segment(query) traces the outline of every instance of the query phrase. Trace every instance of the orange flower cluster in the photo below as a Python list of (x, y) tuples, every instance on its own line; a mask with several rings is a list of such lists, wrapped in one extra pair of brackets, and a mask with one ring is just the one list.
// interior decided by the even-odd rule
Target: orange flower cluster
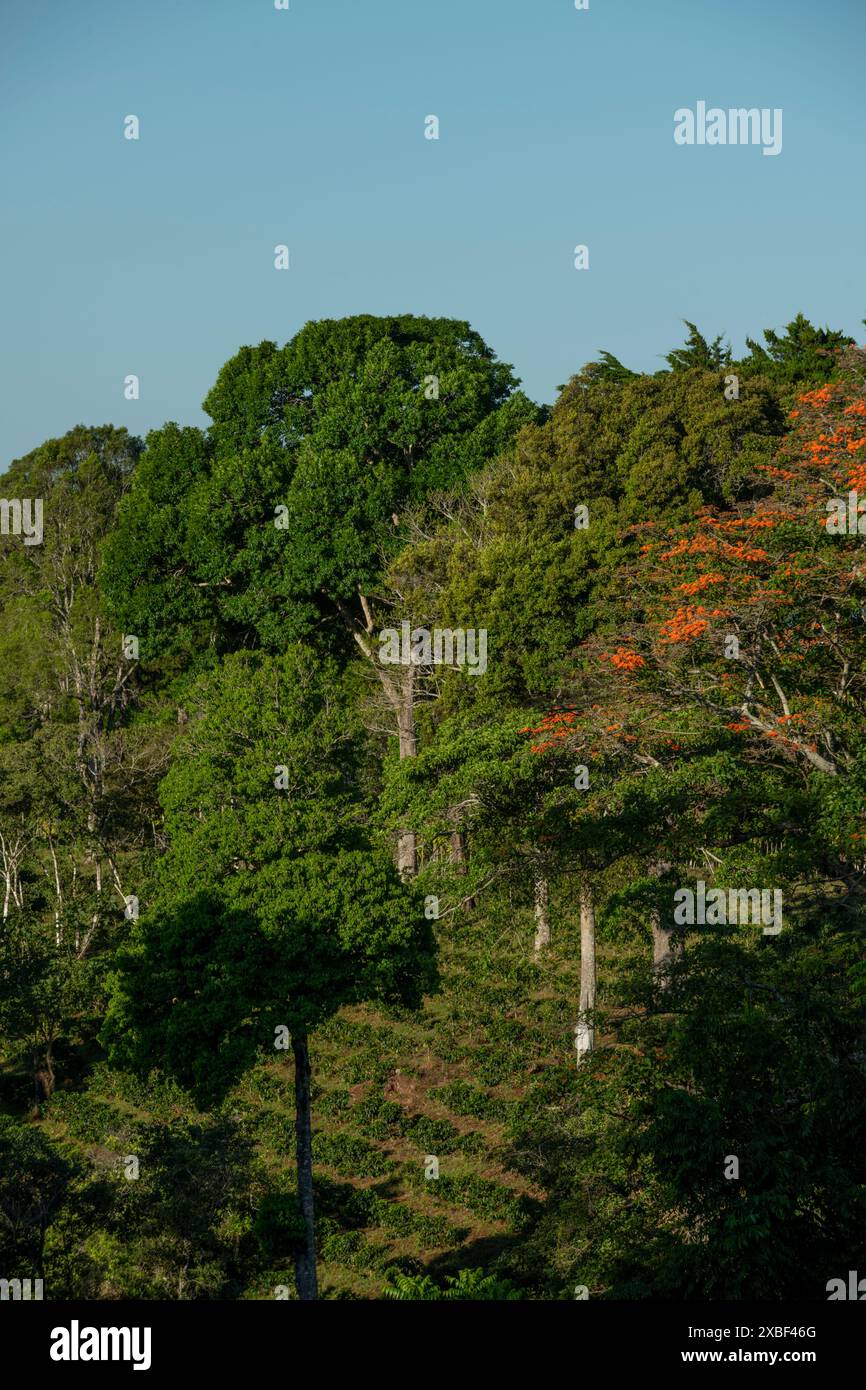
[(719, 547), (718, 542), (709, 538), (697, 536), (698, 537), (685, 537), (674, 545), (670, 550), (663, 552), (660, 558), (666, 560), (680, 557), (685, 554), (707, 554), (718, 553)]
[(519, 732), (536, 734), (543, 733), (550, 733), (552, 737), (543, 743), (531, 745), (531, 752), (539, 753), (552, 746), (556, 742), (569, 737), (570, 727), (575, 721), (578, 715), (573, 711), (564, 710), (554, 711), (547, 715), (538, 726), (525, 726)]
[(661, 640), (670, 644), (675, 643), (687, 642), (703, 634), (710, 627), (706, 608), (700, 605), (696, 606), (687, 605), (681, 608), (666, 622), (661, 625)]
[[(855, 436), (853, 420), (866, 418), (866, 401), (859, 397), (843, 405), (845, 389), (842, 385), (805, 393), (798, 399), (814, 413), (799, 429), (800, 439), (796, 442), (800, 455), (800, 467), (804, 462), (826, 473), (835, 471), (835, 481), (838, 486), (859, 491), (866, 489), (866, 461), (861, 452), (866, 446), (866, 436)], [(841, 405), (842, 420), (837, 419), (832, 433), (825, 430), (812, 437), (806, 437), (815, 430), (815, 425), (826, 420), (827, 410), (832, 405), (837, 411)], [(858, 461), (852, 466), (849, 455), (858, 455)]]
[(828, 405), (833, 400), (835, 393), (835, 388), (829, 384), (820, 388), (799, 395), (797, 400), (801, 403), (818, 408)]
[(711, 585), (725, 582), (726, 576), (721, 574), (706, 573), (696, 580), (677, 586), (679, 591), (689, 596), (693, 596)]
[(765, 473), (771, 477), (775, 477), (787, 482), (791, 481), (797, 476), (793, 471), (769, 465), (761, 464), (756, 465), (757, 470)]
[(646, 664), (645, 658), (638, 653), (625, 646), (621, 646), (611, 654), (601, 653), (598, 659), (603, 662), (609, 661), (616, 669), (628, 672), (643, 668)]
[(737, 544), (726, 544), (723, 552), (733, 558), (751, 562), (769, 560), (770, 556), (766, 550), (758, 548), (750, 548), (743, 543)]

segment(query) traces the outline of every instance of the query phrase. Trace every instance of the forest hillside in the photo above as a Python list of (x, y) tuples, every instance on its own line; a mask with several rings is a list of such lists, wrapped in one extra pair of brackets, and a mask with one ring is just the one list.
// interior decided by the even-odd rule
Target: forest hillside
[(866, 350), (801, 316), (734, 349), (693, 326), (650, 376), (601, 351), (541, 406), (468, 322), (405, 315), (310, 322), (287, 343), (244, 347), (224, 365), (206, 398), (207, 430), (168, 423), (139, 440), (115, 425), (79, 425), (14, 462), (0, 483), (0, 1263), (8, 1277), (42, 1277), (49, 1298), (132, 1299), (827, 1299), (827, 1282), (863, 1265), (866, 1222), (866, 817), (866, 570)]

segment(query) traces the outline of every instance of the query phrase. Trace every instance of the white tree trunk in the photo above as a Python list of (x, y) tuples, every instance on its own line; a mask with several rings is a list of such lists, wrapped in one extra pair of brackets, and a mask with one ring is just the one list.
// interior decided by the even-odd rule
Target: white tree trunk
[[(670, 986), (670, 973), (672, 965), (682, 953), (683, 945), (681, 933), (672, 925), (663, 925), (658, 910), (653, 910), (651, 917), (651, 923), (653, 947), (653, 972), (660, 990), (665, 992)], [(668, 864), (659, 862), (653, 865), (652, 872), (658, 876), (670, 869)]]
[(534, 906), (535, 928), (534, 953), (537, 957), (550, 943), (551, 937), (549, 907), (549, 885), (546, 878), (540, 876), (535, 880), (534, 891)]
[[(409, 665), (402, 673), (391, 675), (390, 670), (383, 667), (371, 645), (375, 627), (374, 617), (368, 598), (359, 591), (359, 601), (364, 617), (360, 624), (347, 604), (337, 600), (337, 605), (356, 643), (377, 674), (387, 701), (396, 719), (400, 759), (417, 756), (417, 736), (414, 717), (416, 667)], [(401, 827), (398, 832), (395, 858), (396, 868), (405, 880), (414, 877), (418, 870), (417, 838), (415, 831), (407, 827)]]
[(575, 1029), (575, 1044), (578, 1066), (587, 1054), (593, 1050), (595, 1038), (594, 1013), (596, 1001), (596, 927), (594, 907), (591, 889), (587, 883), (582, 883), (580, 889), (581, 967), (579, 1016)]
[[(410, 665), (404, 673), (396, 703), (398, 731), (399, 755), (401, 759), (417, 756), (417, 736), (414, 717), (415, 671)], [(418, 867), (416, 834), (414, 830), (404, 828), (398, 833), (396, 866), (402, 878), (407, 879), (415, 877)]]

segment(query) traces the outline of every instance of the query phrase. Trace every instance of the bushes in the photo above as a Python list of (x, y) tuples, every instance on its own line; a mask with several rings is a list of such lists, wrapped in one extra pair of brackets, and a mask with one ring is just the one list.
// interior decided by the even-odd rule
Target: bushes
[(375, 1094), (358, 1103), (351, 1109), (351, 1118), (364, 1134), (379, 1140), (383, 1140), (401, 1132), (404, 1116), (403, 1108), (394, 1102), (387, 1101), (379, 1094)]
[(464, 1231), (454, 1226), (445, 1217), (431, 1216), (419, 1212), (403, 1202), (383, 1198), (371, 1189), (356, 1189), (348, 1184), (340, 1184), (318, 1177), (316, 1181), (316, 1195), (320, 1216), (319, 1223), (320, 1233), (335, 1235), (341, 1232), (363, 1228), (380, 1229), (401, 1238), (415, 1237), (421, 1248), (445, 1248), (452, 1244), (459, 1244), (464, 1237)]
[(99, 1144), (111, 1148), (126, 1147), (133, 1142), (138, 1128), (135, 1122), (111, 1105), (92, 1097), (89, 1093), (55, 1092), (50, 1101), (48, 1112), (50, 1119), (60, 1121), (75, 1138), (86, 1144)]
[(508, 1119), (513, 1103), (489, 1096), (485, 1090), (466, 1081), (454, 1081), (438, 1088), (433, 1094), (454, 1113), (461, 1116), (470, 1116), (477, 1119), (504, 1122)]
[(313, 1155), (315, 1163), (323, 1163), (341, 1174), (358, 1178), (382, 1176), (396, 1167), (371, 1145), (354, 1137), (341, 1133), (329, 1135), (317, 1134), (313, 1140)]
[(462, 1270), (455, 1276), (446, 1276), (442, 1286), (428, 1276), (404, 1274), (396, 1270), (389, 1270), (387, 1280), (382, 1292), (383, 1299), (401, 1301), (516, 1301), (523, 1298), (523, 1293), (506, 1279), (500, 1279), (476, 1269)]
[(437, 1154), (448, 1154), (459, 1148), (460, 1136), (453, 1126), (447, 1120), (434, 1120), (421, 1115), (405, 1119), (401, 1127), (404, 1137), (426, 1153)]
[(314, 1112), (324, 1116), (340, 1116), (348, 1109), (351, 1103), (348, 1091), (342, 1088), (332, 1088), (324, 1091), (313, 1100)]
[(438, 1180), (426, 1180), (421, 1168), (404, 1168), (404, 1174), (407, 1184), (416, 1189), (422, 1188), (438, 1201), (446, 1202), (453, 1206), (467, 1209), (485, 1221), (506, 1222), (517, 1222), (522, 1219), (525, 1199), (508, 1187), (473, 1174), (453, 1176), (440, 1172)]

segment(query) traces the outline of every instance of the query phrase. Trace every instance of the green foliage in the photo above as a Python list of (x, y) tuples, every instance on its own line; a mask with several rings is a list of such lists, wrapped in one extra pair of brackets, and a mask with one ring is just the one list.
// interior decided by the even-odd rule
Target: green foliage
[[(774, 564), (744, 576), (737, 631), (764, 644), (754, 680), (770, 701), (779, 681), (796, 720), (812, 721), (833, 773), (800, 758), (794, 738), (747, 742), (721, 709), (745, 669), (696, 640), (639, 667), (679, 575), (667, 551), (705, 525), (792, 501), (781, 487), (797, 445), (797, 384), (836, 383), (808, 406), (826, 437), (842, 418), (862, 434), (863, 358), (840, 333), (797, 318), (740, 357), (693, 325), (657, 374), (634, 373), (608, 351), (569, 380), (552, 409), (539, 411), (468, 323), (403, 315), (310, 323), (287, 344), (243, 348), (224, 366), (206, 400), (207, 431), (166, 424), (141, 443), (120, 430), (79, 426), (12, 465), (4, 491), (47, 498), (43, 546), (0, 545), (0, 1103), (0, 1261), (6, 1271), (44, 1275), (53, 1298), (269, 1299), (303, 1251), (292, 1042), (310, 1038), (317, 1244), (325, 1297), (418, 1300), (572, 1299), (576, 1283), (607, 1299), (824, 1299), (826, 1280), (863, 1265), (865, 1119), (862, 607), (854, 542), (809, 531), (794, 514), (760, 540)], [(675, 889), (703, 877), (717, 886), (776, 885), (784, 892), (784, 932), (770, 939), (748, 926), (695, 927), (665, 973), (652, 967), (651, 929), (671, 924)], [(375, 661), (375, 629), (402, 622), (488, 630), (487, 674), (418, 667), (410, 694)], [(594, 1051), (574, 1066), (574, 1028), (581, 992), (581, 900), (588, 885), (595, 905), (599, 984)], [(716, 580), (699, 545), (682, 573), (684, 606)], [(420, 872), (405, 882), (393, 867), (395, 841), (412, 828)], [(531, 952), (543, 883), (552, 941)], [(859, 441), (844, 434), (838, 447), (857, 469)], [(139, 661), (121, 655), (121, 634), (139, 637)], [(123, 917), (126, 894), (140, 897), (139, 920)], [(439, 897), (439, 919), (424, 917), (426, 895)], [(425, 1176), (425, 1155), (439, 1156), (439, 1178)]]
[[(182, 739), (162, 792), (169, 846), (158, 867), (154, 904), (122, 954), (103, 1035), (117, 1063), (141, 1068), (155, 1055), (181, 1082), (212, 1098), (221, 1093), (273, 1045), (278, 1027), (305, 1033), (346, 1003), (371, 996), (416, 1001), (434, 982), (429, 932), (415, 891), (400, 883), (388, 858), (368, 842), (354, 782), (356, 762), (348, 712), (334, 668), (316, 664), (310, 652), (293, 647), (277, 659), (241, 653), (224, 661), (219, 675), (206, 675), (189, 701), (196, 710), (188, 739)], [(288, 788), (275, 788), (273, 775), (280, 764), (290, 770)], [(214, 888), (206, 893), (200, 888), (203, 866)]]
[(314, 1136), (313, 1145), (314, 1156), (317, 1162), (327, 1165), (342, 1175), (361, 1178), (380, 1176), (388, 1172), (393, 1166), (372, 1145), (349, 1135), (338, 1133), (329, 1135)]
[(5, 1277), (43, 1277), (45, 1233), (57, 1216), (70, 1191), (71, 1185), (78, 1172), (77, 1165), (60, 1149), (56, 1149), (44, 1135), (34, 1128), (18, 1124), (9, 1117), (0, 1116), (0, 1259)]
[(511, 1103), (492, 1097), (479, 1087), (467, 1082), (457, 1081), (440, 1087), (435, 1095), (455, 1114), (496, 1121), (503, 1121), (509, 1116)]
[[(664, 355), (671, 372), (681, 372), (696, 368), (715, 371), (722, 369), (743, 376), (760, 375), (782, 383), (821, 382), (830, 379), (837, 369), (840, 353), (853, 342), (843, 331), (815, 327), (802, 313), (798, 313), (781, 334), (770, 328), (764, 330), (765, 346), (749, 336), (745, 339), (750, 354), (735, 361), (729, 345), (723, 345), (723, 334), (710, 341), (688, 320), (684, 321), (689, 331), (684, 346)], [(610, 352), (599, 353), (599, 359), (583, 369), (585, 380), (594, 383), (620, 384), (638, 375), (627, 368)]]
[(751, 351), (751, 357), (744, 360), (744, 367), (766, 374), (771, 374), (781, 380), (789, 382), (820, 382), (828, 379), (835, 370), (839, 354), (852, 343), (842, 331), (814, 327), (802, 313), (798, 313), (781, 335), (770, 329), (764, 329), (765, 347), (748, 337), (746, 342)]
[(252, 1230), (266, 1258), (273, 1262), (290, 1258), (304, 1238), (304, 1225), (297, 1199), (289, 1194), (275, 1193), (265, 1195), (260, 1203), (254, 1219)]
[(481, 1269), (463, 1269), (458, 1274), (445, 1277), (444, 1285), (437, 1284), (430, 1276), (408, 1275), (390, 1270), (388, 1280), (382, 1292), (382, 1297), (389, 1300), (406, 1301), (514, 1301), (522, 1299), (521, 1291), (507, 1280), (488, 1275)]
[(731, 351), (729, 346), (722, 346), (722, 339), (721, 335), (711, 342), (707, 341), (694, 324), (686, 320), (686, 326), (689, 330), (685, 346), (666, 355), (666, 359), (672, 371), (685, 371), (693, 368), (714, 371), (729, 365), (731, 360)]
[[(432, 491), (455, 486), (511, 441), (518, 428), (538, 415), (510, 371), (465, 322), (408, 316), (378, 319), (368, 316), (310, 323), (281, 350), (271, 342), (244, 348), (223, 367), (203, 406), (214, 421), (208, 435), (171, 425), (151, 434), (106, 556), (103, 575), (105, 592), (121, 624), (145, 637), (147, 660), (171, 650), (200, 665), (212, 644), (220, 651), (255, 642), (278, 651), (288, 639), (319, 637), (324, 619), (332, 626), (342, 607), (377, 583), (381, 555), (399, 548), (399, 531), (392, 518), (405, 504), (423, 502)], [(275, 527), (278, 507), (288, 527)]]

